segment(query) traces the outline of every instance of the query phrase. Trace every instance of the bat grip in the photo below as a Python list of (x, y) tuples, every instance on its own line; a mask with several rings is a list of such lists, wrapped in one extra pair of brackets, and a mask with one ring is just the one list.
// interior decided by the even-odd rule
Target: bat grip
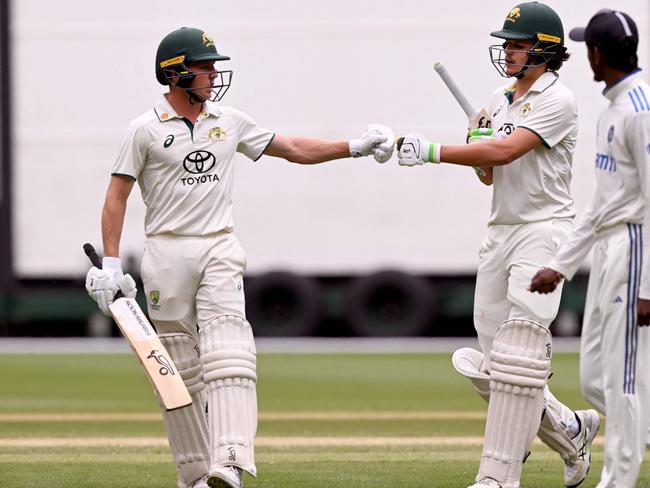
[[(102, 261), (99, 257), (94, 247), (89, 243), (83, 244), (83, 249), (85, 253), (88, 257), (93, 265), (99, 269), (102, 269)], [(124, 295), (119, 289), (115, 296), (115, 299), (122, 298)]]
[(85, 253), (90, 260), (93, 265), (99, 269), (102, 269), (102, 262), (97, 253), (95, 249), (90, 243), (83, 244), (83, 249)]

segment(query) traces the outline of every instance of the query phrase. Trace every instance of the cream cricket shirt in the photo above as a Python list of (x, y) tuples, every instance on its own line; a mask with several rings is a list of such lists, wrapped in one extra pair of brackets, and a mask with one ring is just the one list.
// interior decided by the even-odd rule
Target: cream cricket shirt
[(500, 88), (495, 93), (489, 107), (494, 130), (509, 135), (518, 127), (524, 127), (540, 137), (542, 144), (511, 163), (493, 168), (493, 187), (492, 210), (489, 224), (517, 224), (561, 218), (571, 218), (576, 216), (570, 191), (572, 158), (577, 136), (577, 110), (573, 94), (560, 82), (556, 73), (546, 72), (537, 79), (525, 95), (512, 102), (513, 86)]
[(145, 221), (145, 234), (149, 236), (166, 233), (187, 236), (202, 236), (233, 228), (232, 210), (233, 202), (233, 169), (232, 158), (237, 151), (256, 161), (274, 138), (273, 132), (261, 127), (244, 113), (229, 107), (219, 107), (211, 102), (205, 102), (203, 110), (191, 130), (183, 118), (179, 117), (163, 95), (153, 108), (132, 121), (111, 174), (130, 176), (138, 181), (146, 208)]
[[(599, 117), (596, 138), (597, 144), (594, 162), (596, 177), (596, 189), (593, 199), (576, 225), (569, 239), (549, 266), (568, 278), (572, 278), (600, 234), (620, 224), (642, 224), (642, 236), (629, 236), (635, 239), (642, 238), (644, 251), (641, 275), (640, 297), (650, 299), (650, 258), (647, 251), (650, 244), (650, 185), (648, 181), (650, 174), (650, 87), (641, 77), (637, 70), (603, 92), (610, 103)], [(630, 232), (639, 232), (631, 227)]]

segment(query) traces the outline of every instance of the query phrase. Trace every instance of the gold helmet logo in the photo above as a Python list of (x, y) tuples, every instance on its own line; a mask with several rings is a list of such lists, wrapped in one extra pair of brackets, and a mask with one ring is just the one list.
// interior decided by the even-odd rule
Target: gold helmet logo
[(202, 36), (202, 40), (205, 47), (215, 47), (214, 41), (212, 37), (206, 32), (204, 32)]
[(515, 22), (521, 16), (521, 12), (519, 7), (514, 7), (509, 13), (507, 17), (506, 16), (506, 21)]

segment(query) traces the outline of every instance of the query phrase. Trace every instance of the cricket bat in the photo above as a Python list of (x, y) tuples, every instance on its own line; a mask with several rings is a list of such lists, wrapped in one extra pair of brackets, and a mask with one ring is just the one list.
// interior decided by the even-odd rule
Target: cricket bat
[[(115, 321), (124, 337), (137, 357), (156, 393), (166, 410), (173, 410), (190, 405), (192, 400), (179, 373), (170, 357), (147, 318), (137, 303), (135, 299), (125, 297), (118, 291), (115, 300), (109, 307)], [(82, 247), (94, 266), (101, 269), (102, 263), (94, 248), (91, 244), (87, 243)]]
[[(490, 119), (489, 115), (484, 109), (477, 111), (471, 104), (449, 73), (444, 65), (439, 62), (435, 62), (434, 68), (468, 118), (468, 129), (475, 128), (486, 127)], [(479, 176), (485, 176), (486, 174), (484, 170), (478, 167), (473, 167)]]

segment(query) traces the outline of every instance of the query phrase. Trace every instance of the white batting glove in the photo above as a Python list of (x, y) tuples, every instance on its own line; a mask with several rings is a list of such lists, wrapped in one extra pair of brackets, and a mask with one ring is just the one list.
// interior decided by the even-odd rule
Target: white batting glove
[[(387, 142), (387, 137), (380, 131), (376, 128), (372, 128), (369, 126), (366, 132), (364, 132), (360, 138), (351, 140), (349, 142), (349, 148), (350, 156), (354, 158), (370, 155), (375, 147), (383, 143)], [(377, 126), (380, 124), (372, 124)]]
[[(496, 138), (493, 134), (493, 129), (488, 127), (478, 128), (470, 129), (468, 133), (467, 139), (467, 143), (471, 144), (484, 141), (495, 140)], [(481, 167), (475, 166), (473, 168), (476, 173), (479, 177), (484, 177), (488, 174)]]
[(113, 302), (115, 296), (118, 290), (118, 286), (112, 274), (103, 269), (92, 267), (87, 273), (85, 286), (89, 295), (98, 305), (100, 310), (106, 315), (111, 316), (109, 307)]
[(494, 136), (493, 128), (477, 128), (469, 131), (467, 141), (470, 145), (477, 142), (496, 140), (498, 138)]
[(405, 136), (398, 139), (397, 143), (398, 153), (398, 164), (401, 166), (410, 166), (421, 165), (427, 163), (440, 163), (440, 144), (431, 142), (424, 138), (421, 134), (415, 133), (410, 133)]
[(392, 156), (395, 146), (395, 136), (392, 130), (387, 126), (380, 124), (370, 124), (368, 127), (368, 131), (372, 132), (376, 132), (386, 137), (386, 141), (377, 145), (372, 149), (371, 153), (377, 162), (382, 164), (388, 161)]
[(137, 294), (137, 289), (136, 284), (134, 280), (130, 274), (123, 274), (118, 278), (116, 282), (119, 289), (122, 293), (124, 297), (131, 298), (135, 298)]
[(114, 257), (104, 257), (102, 261), (102, 269), (92, 267), (89, 271), (86, 278), (86, 290), (94, 301), (96, 301), (101, 311), (107, 315), (111, 315), (109, 307), (113, 302), (118, 291), (121, 291), (124, 296), (130, 298), (135, 298), (137, 291), (135, 282), (129, 274), (123, 274), (121, 267), (121, 259)]

